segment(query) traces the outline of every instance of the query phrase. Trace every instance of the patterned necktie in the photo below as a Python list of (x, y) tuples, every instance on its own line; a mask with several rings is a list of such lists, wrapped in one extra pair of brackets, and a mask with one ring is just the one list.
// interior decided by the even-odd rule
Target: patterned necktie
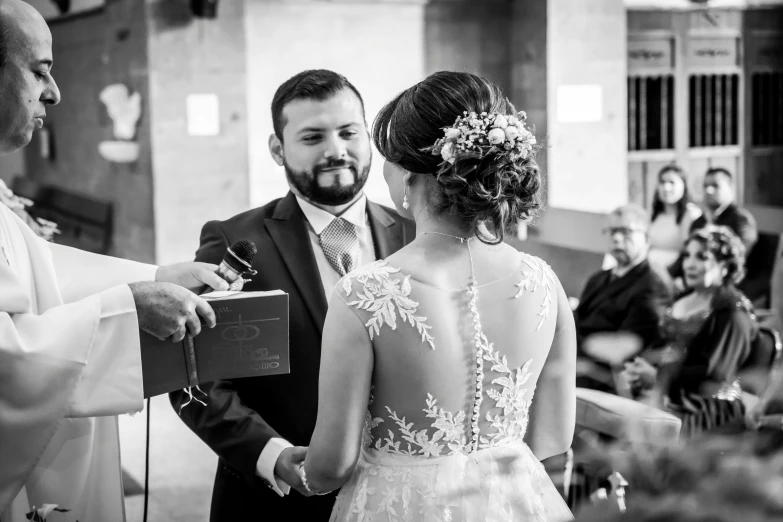
[(322, 232), (319, 237), (323, 251), (332, 267), (342, 276), (343, 276), (358, 266), (360, 250), (359, 241), (357, 231), (354, 225), (342, 218), (335, 218), (331, 222)]

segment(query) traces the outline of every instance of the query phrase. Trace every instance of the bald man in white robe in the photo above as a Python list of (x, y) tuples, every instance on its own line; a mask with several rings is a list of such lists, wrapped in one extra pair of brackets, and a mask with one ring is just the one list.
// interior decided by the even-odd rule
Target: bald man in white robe
[[(212, 328), (216, 322), (213, 310), (195, 292), (203, 288), (228, 289), (228, 284), (215, 274), (217, 266), (201, 263), (188, 263), (159, 267), (89, 253), (49, 243), (38, 237), (17, 215), (0, 202), (0, 522), (26, 522), (32, 509), (55, 504), (61, 509), (48, 515), (49, 522), (80, 520), (84, 522), (120, 522), (125, 519), (116, 415), (140, 411), (143, 407), (143, 387), (139, 329), (178, 342), (187, 334), (198, 335), (202, 322)], [(35, 129), (40, 128), (47, 108), (58, 103), (61, 96), (52, 77), (51, 33), (40, 14), (21, 0), (0, 0), (0, 154), (10, 153), (28, 144)]]

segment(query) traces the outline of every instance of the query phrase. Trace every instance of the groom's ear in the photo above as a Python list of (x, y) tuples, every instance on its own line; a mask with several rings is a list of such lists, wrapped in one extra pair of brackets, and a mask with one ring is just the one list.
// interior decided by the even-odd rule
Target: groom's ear
[(268, 142), (270, 153), (275, 161), (279, 166), (284, 166), (284, 156), (283, 145), (280, 139), (279, 139), (275, 133), (271, 134)]

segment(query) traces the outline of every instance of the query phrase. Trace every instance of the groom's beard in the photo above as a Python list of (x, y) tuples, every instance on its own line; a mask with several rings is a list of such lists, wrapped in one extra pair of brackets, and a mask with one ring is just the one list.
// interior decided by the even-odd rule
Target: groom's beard
[[(312, 171), (297, 171), (293, 169), (284, 161), (284, 167), (288, 181), (299, 193), (304, 198), (314, 203), (330, 206), (337, 206), (351, 202), (362, 190), (368, 178), (371, 165), (371, 160), (359, 170), (358, 166), (344, 160), (333, 160), (324, 165), (314, 167)], [(351, 172), (349, 181), (324, 169), (345, 167)]]

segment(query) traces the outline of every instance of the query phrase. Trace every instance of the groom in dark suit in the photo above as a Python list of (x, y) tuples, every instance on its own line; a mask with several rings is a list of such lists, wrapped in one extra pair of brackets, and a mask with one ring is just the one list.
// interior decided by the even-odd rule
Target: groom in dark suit
[[(357, 90), (342, 76), (328, 70), (304, 71), (279, 86), (272, 103), (274, 133), (269, 139), (270, 152), (279, 165), (284, 166), (290, 189), (289, 195), (221, 222), (211, 220), (203, 228), (196, 260), (219, 263), (230, 244), (240, 239), (251, 239), (259, 249), (252, 267), (259, 273), (243, 288), (248, 291), (281, 289), (289, 294), (291, 374), (221, 381), (201, 387), (207, 394), (205, 406), (193, 403), (182, 409), (181, 418), (219, 457), (212, 501), (210, 521), (215, 522), (231, 520), (328, 520), (335, 495), (306, 497), (298, 493), (304, 490), (295, 468), (303, 459), (316, 423), (321, 336), (329, 298), (340, 277), (357, 266), (389, 256), (415, 237), (413, 223), (399, 217), (396, 212), (367, 200), (362, 190), (370, 170), (371, 151), (362, 98)], [(176, 409), (188, 399), (183, 392), (171, 393), (171, 403)]]

